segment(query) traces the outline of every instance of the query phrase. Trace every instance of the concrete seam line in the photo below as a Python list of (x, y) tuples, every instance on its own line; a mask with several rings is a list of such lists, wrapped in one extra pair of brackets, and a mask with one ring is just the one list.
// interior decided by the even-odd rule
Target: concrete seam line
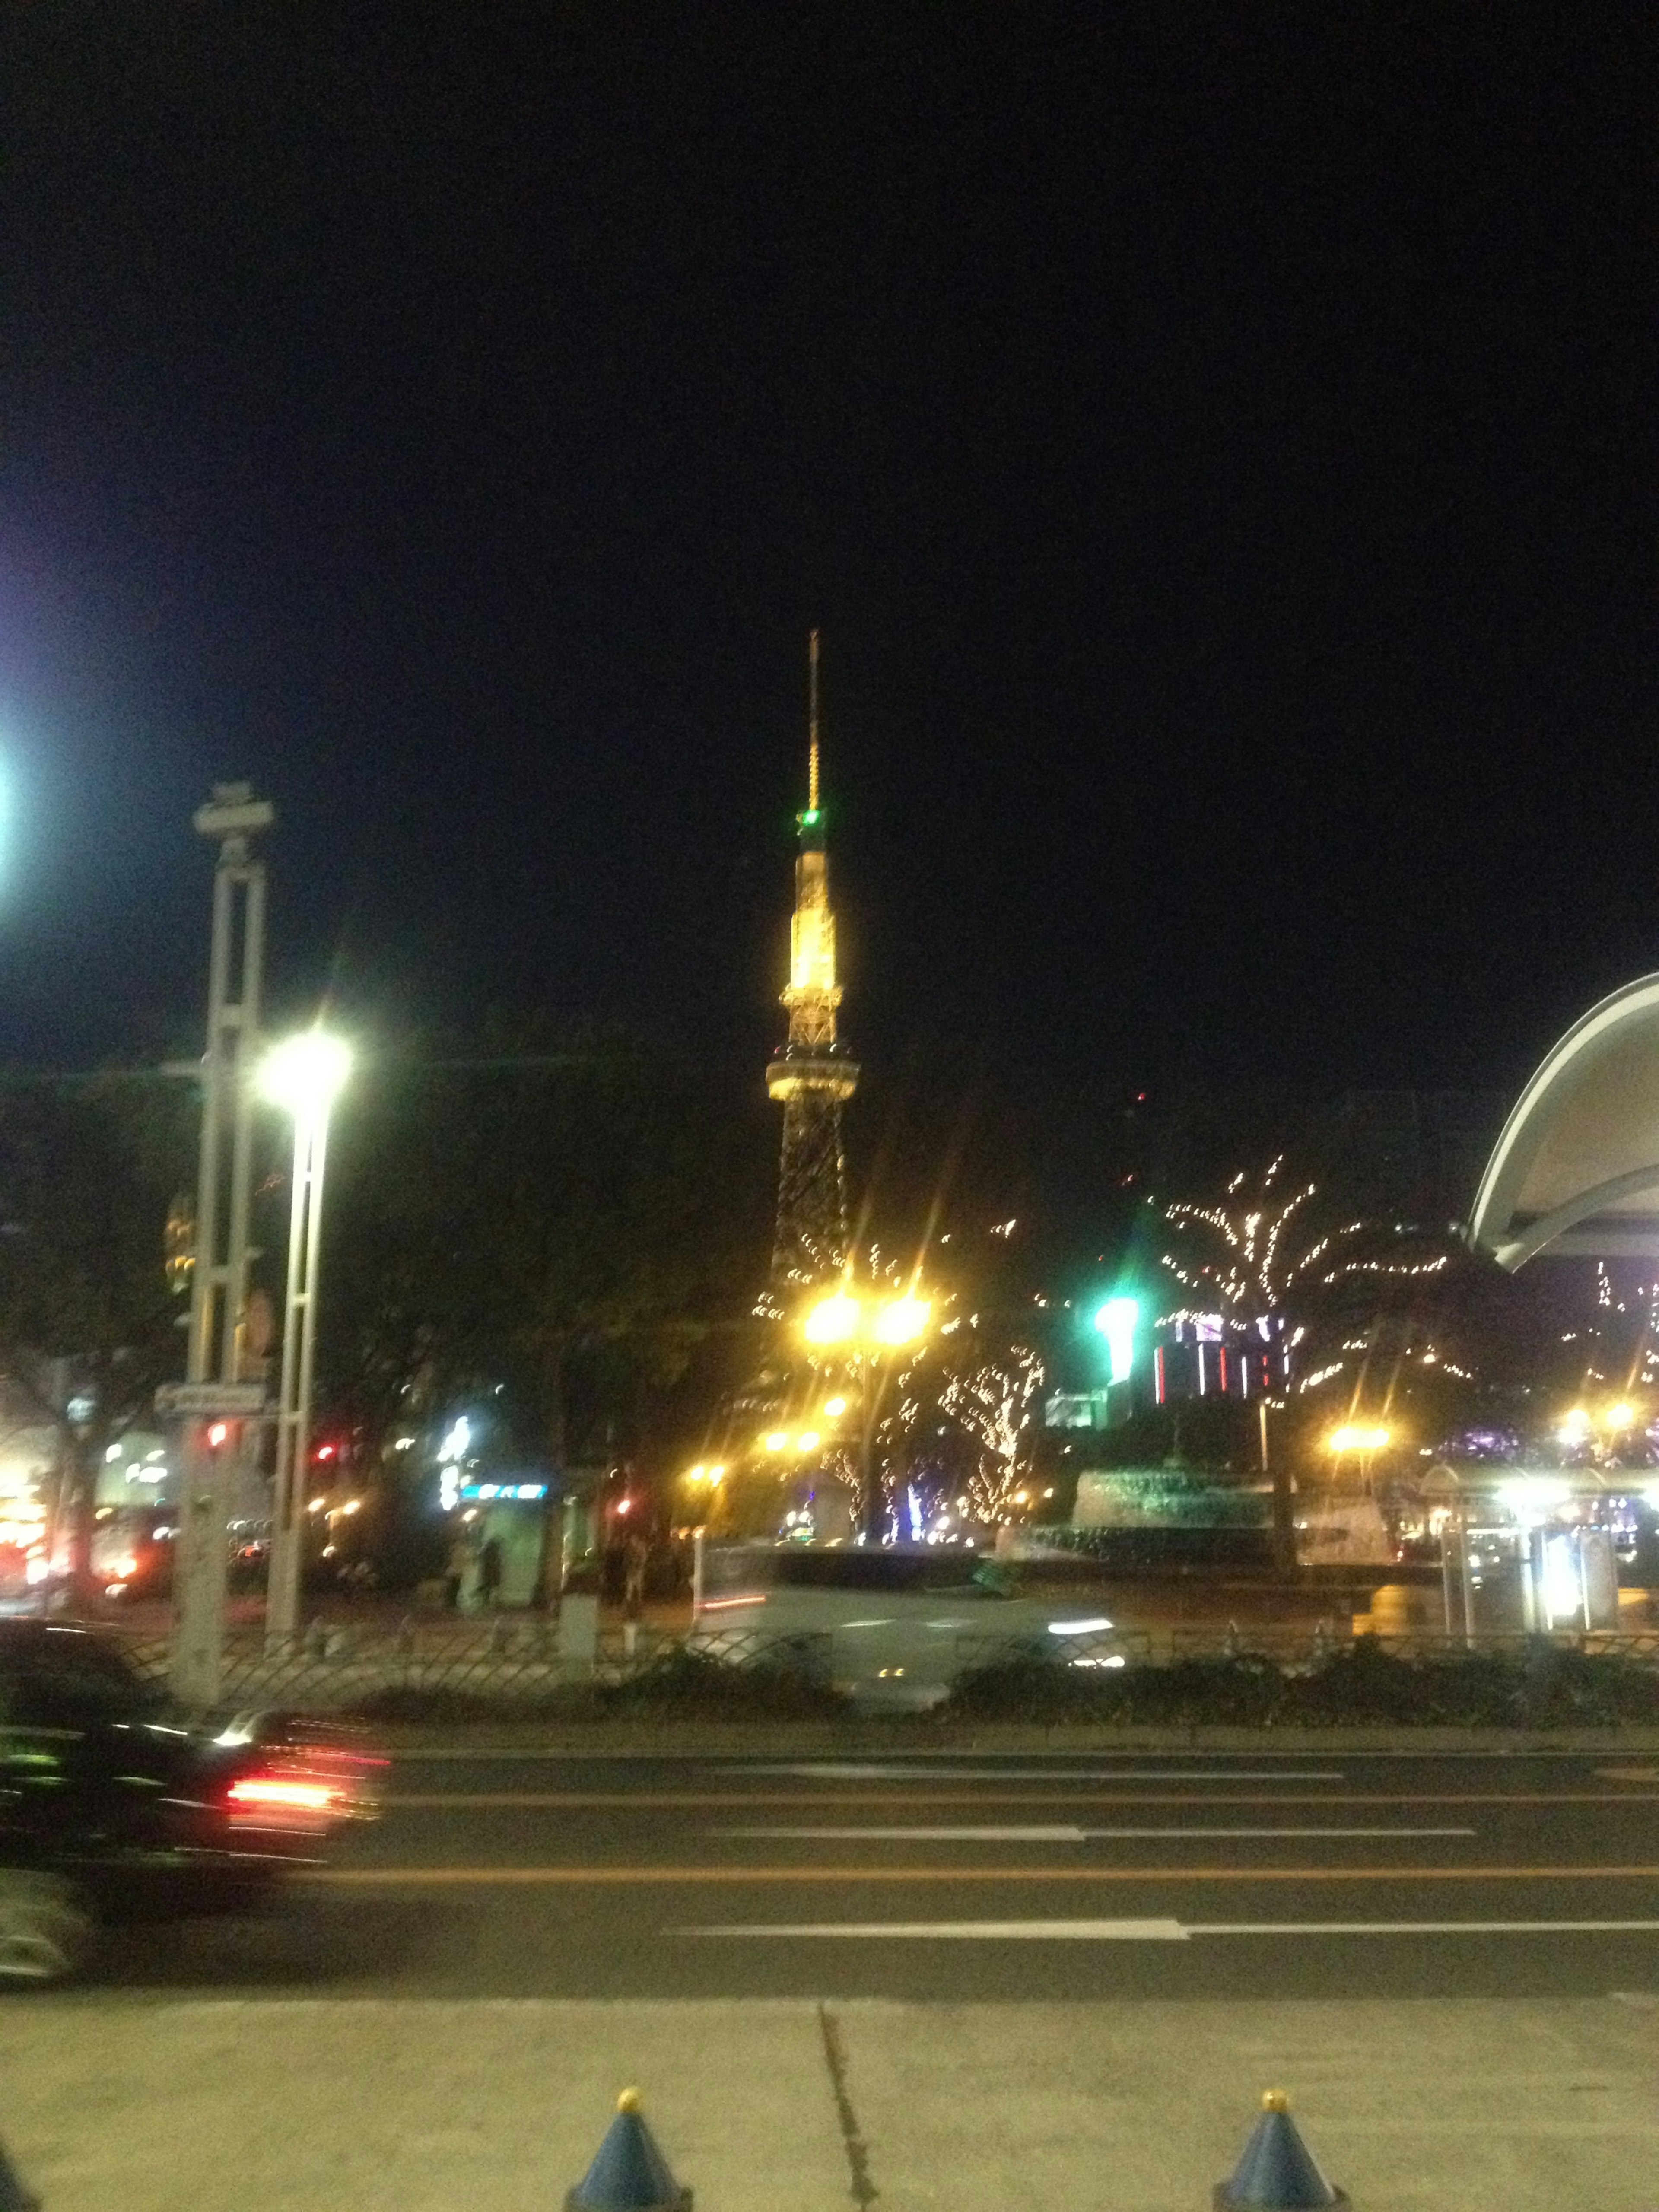
[(824, 2056), (849, 2172), (849, 2196), (860, 2209), (874, 2203), (879, 2193), (871, 2179), (867, 2144), (861, 2134), (849, 2095), (845, 2055), (837, 2023), (825, 2002), (820, 2000), (817, 2009)]

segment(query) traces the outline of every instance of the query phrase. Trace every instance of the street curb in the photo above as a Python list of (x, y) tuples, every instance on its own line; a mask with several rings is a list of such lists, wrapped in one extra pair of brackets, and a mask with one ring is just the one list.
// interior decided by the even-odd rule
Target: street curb
[(1107, 1727), (1080, 1723), (1039, 1727), (1013, 1723), (951, 1726), (898, 1721), (841, 1724), (687, 1721), (600, 1721), (587, 1724), (484, 1722), (444, 1726), (390, 1725), (374, 1731), (389, 1753), (459, 1746), (467, 1749), (541, 1750), (568, 1756), (634, 1754), (643, 1757), (738, 1755), (781, 1757), (856, 1753), (991, 1753), (1129, 1752), (1168, 1755), (1217, 1753), (1446, 1754), (1659, 1754), (1659, 1728), (1513, 1730), (1454, 1727), (1392, 1728)]

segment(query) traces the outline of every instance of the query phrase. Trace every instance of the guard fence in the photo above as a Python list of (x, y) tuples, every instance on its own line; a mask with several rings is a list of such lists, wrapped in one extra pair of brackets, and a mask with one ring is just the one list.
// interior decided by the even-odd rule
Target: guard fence
[[(288, 1649), (268, 1650), (260, 1630), (233, 1631), (225, 1647), (221, 1703), (233, 1710), (267, 1703), (344, 1711), (391, 1693), (431, 1694), (529, 1710), (584, 1686), (618, 1688), (699, 1662), (747, 1675), (842, 1687), (848, 1659), (832, 1632), (789, 1632), (734, 1627), (605, 1629), (589, 1652), (565, 1647), (555, 1617), (503, 1615), (488, 1621), (428, 1622), (413, 1616), (398, 1626), (316, 1621)], [(942, 1691), (963, 1674), (1010, 1664), (1042, 1665), (1077, 1672), (1158, 1667), (1183, 1660), (1254, 1660), (1291, 1671), (1305, 1671), (1328, 1661), (1348, 1639), (1322, 1625), (1111, 1632), (1050, 1639), (988, 1635), (958, 1635), (932, 1656), (925, 1677)], [(1659, 1632), (1645, 1633), (1558, 1632), (1549, 1637), (1484, 1633), (1474, 1641), (1438, 1634), (1365, 1637), (1365, 1644), (1392, 1656), (1419, 1660), (1462, 1658), (1472, 1650), (1496, 1657), (1518, 1657), (1541, 1646), (1592, 1654), (1616, 1653), (1659, 1673)], [(126, 1638), (131, 1660), (149, 1678), (165, 1680), (171, 1652), (165, 1638)]]

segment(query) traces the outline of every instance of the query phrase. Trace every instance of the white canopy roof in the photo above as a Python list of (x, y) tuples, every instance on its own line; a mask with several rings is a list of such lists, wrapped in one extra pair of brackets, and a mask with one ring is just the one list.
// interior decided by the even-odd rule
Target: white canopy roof
[(1649, 975), (1616, 991), (1585, 1014), (1548, 1054), (1510, 1114), (1481, 1181), (1470, 1223), (1470, 1241), (1512, 1271), (1540, 1252), (1599, 1257), (1659, 1257), (1659, 975)]

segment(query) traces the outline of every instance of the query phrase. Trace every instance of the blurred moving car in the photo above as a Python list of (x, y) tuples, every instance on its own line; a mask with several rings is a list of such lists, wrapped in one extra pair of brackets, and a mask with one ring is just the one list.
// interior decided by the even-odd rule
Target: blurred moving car
[(72, 1974), (91, 1951), (100, 1929), (125, 1923), (250, 1911), (295, 1867), (315, 1863), (341, 1824), (373, 1813), (380, 1761), (354, 1747), (346, 1733), (282, 1714), (246, 1715), (229, 1724), (193, 1725), (172, 1707), (165, 1692), (137, 1674), (114, 1638), (84, 1627), (33, 1620), (0, 1620), (0, 1983), (50, 1983)]
[(706, 1560), (705, 1596), (689, 1638), (691, 1649), (738, 1666), (793, 1645), (799, 1662), (864, 1706), (918, 1711), (942, 1702), (962, 1669), (1021, 1649), (1070, 1667), (1121, 1668), (1127, 1656), (1111, 1620), (1081, 1604), (1013, 1595), (1006, 1571), (994, 1560), (967, 1551), (912, 1546), (850, 1548), (748, 1546), (711, 1550)]

